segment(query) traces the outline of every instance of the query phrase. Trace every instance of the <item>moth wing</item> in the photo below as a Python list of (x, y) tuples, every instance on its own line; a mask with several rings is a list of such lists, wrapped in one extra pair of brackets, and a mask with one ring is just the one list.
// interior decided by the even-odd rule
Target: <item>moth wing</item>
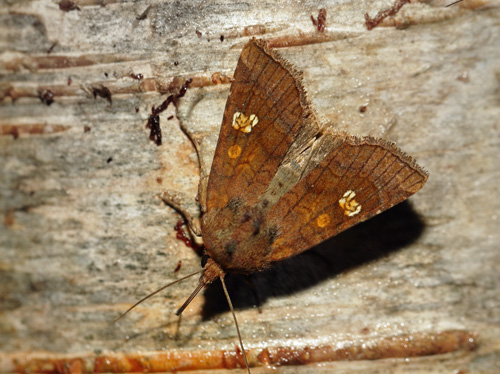
[(414, 160), (391, 143), (369, 137), (356, 137), (343, 134), (326, 133), (318, 139), (318, 145), (309, 158), (309, 169), (289, 191), (284, 193), (269, 211), (268, 219), (271, 224), (276, 226), (278, 234), (271, 248), (270, 261), (278, 261), (304, 251), (337, 234), (401, 202), (419, 190), (425, 183), (428, 176), (427, 172), (417, 165)]
[(317, 133), (319, 129), (315, 116), (307, 101), (300, 74), (289, 63), (267, 47), (265, 41), (252, 39), (244, 46), (236, 68), (225, 110), (219, 137), (207, 187), (207, 212), (224, 207), (233, 198), (244, 199), (247, 205), (254, 205), (268, 186), (286, 154), (305, 143)]

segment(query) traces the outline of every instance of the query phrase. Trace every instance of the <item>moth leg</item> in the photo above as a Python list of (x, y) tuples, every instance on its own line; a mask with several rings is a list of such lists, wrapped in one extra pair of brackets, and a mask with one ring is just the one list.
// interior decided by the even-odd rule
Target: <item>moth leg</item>
[(209, 171), (206, 166), (204, 162), (202, 161), (202, 157), (200, 145), (204, 134), (199, 134), (191, 132), (187, 127), (178, 115), (179, 124), (181, 129), (186, 135), (193, 145), (197, 154), (199, 169), (200, 167), (200, 178), (198, 192), (198, 198), (201, 208), (202, 213), (206, 213), (207, 187), (208, 183)]
[(191, 214), (187, 211), (181, 199), (178, 195), (171, 191), (166, 190), (160, 194), (160, 198), (162, 199), (164, 203), (170, 206), (180, 213), (185, 219), (187, 223), (189, 228), (194, 235), (201, 237), (201, 229), (198, 223), (194, 219)]

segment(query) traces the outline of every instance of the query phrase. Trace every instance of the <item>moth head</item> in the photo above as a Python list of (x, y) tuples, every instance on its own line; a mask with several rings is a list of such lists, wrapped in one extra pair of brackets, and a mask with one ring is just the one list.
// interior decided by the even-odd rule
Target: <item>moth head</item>
[(238, 200), (231, 200), (224, 208), (210, 212), (203, 219), (203, 239), (207, 254), (226, 271), (251, 272), (264, 268), (270, 251), (270, 247), (276, 236), (277, 230), (269, 224), (265, 218), (266, 213), (262, 206), (248, 206)]

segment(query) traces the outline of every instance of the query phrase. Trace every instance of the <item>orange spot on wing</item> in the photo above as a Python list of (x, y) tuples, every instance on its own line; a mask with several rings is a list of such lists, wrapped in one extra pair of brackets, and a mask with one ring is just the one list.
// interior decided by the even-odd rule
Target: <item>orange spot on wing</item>
[(234, 159), (240, 156), (242, 150), (240, 146), (238, 145), (234, 145), (228, 148), (228, 156), (232, 159)]
[(316, 221), (318, 227), (323, 228), (329, 225), (330, 221), (330, 218), (328, 214), (323, 214), (319, 216)]

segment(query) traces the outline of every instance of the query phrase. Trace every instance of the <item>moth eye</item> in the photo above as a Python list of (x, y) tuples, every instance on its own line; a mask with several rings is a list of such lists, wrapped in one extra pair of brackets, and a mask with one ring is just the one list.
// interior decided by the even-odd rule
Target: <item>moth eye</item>
[(235, 251), (236, 251), (237, 247), (237, 242), (236, 240), (232, 240), (231, 242), (225, 245), (225, 252), (230, 256), (232, 256)]
[(207, 265), (208, 259), (211, 258), (207, 255), (203, 255), (201, 259), (201, 266), (202, 268), (205, 267), (206, 263)]

